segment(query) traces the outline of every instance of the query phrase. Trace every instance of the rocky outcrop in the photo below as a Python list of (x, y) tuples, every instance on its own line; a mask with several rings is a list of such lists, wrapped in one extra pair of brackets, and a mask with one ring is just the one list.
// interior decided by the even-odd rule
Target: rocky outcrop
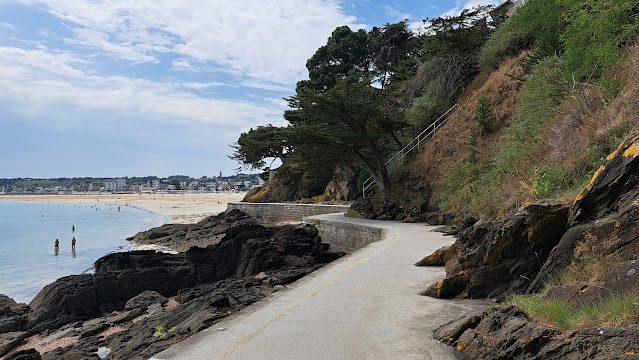
[(306, 198), (312, 198), (323, 194), (325, 190), (326, 185), (330, 180), (335, 167), (327, 164), (323, 172), (315, 167), (310, 167), (315, 171), (311, 172), (304, 170), (290, 158), (285, 160), (282, 166), (275, 170), (272, 170), (268, 181), (263, 187), (259, 188), (253, 189), (247, 193), (243, 201), (248, 202), (262, 203), (269, 202), (288, 202), (297, 201)]
[(447, 324), (435, 331), (435, 338), (454, 346), (459, 358), (480, 360), (511, 359), (550, 360), (579, 360), (586, 359), (612, 360), (636, 357), (639, 346), (639, 325), (622, 328), (595, 328), (572, 331), (560, 331), (531, 320), (521, 310), (514, 306), (499, 306), (490, 308), (482, 313), (460, 319)]
[(592, 254), (621, 262), (635, 259), (639, 251), (639, 171), (639, 135), (625, 140), (616, 151), (612, 153), (598, 170), (588, 186), (577, 197), (571, 208), (570, 227), (551, 254), (538, 275), (528, 289), (529, 293), (539, 291), (551, 277), (570, 265), (579, 266), (591, 260)]
[(231, 226), (238, 226), (242, 224), (256, 224), (256, 220), (239, 210), (231, 210), (214, 216), (210, 216), (194, 224), (166, 224), (137, 234), (129, 238), (129, 240), (142, 245), (156, 245), (174, 250), (179, 252), (183, 252), (194, 246), (204, 247), (218, 243), (225, 234), (226, 230)]
[(387, 197), (376, 197), (370, 198), (361, 198), (356, 200), (352, 205), (348, 215), (352, 217), (380, 220), (401, 220), (407, 216), (405, 210), (395, 201)]
[[(339, 257), (340, 253), (330, 252), (328, 244), (322, 243), (315, 227), (309, 225), (274, 227), (266, 227), (249, 220), (244, 214), (233, 214), (210, 220), (218, 224), (220, 219), (237, 219), (228, 225), (219, 243), (204, 248), (193, 247), (184, 253), (173, 254), (139, 251), (109, 254), (96, 261), (94, 274), (67, 276), (45, 287), (28, 306), (17, 304), (9, 298), (0, 295), (0, 327), (4, 324), (9, 332), (0, 335), (0, 357), (32, 336), (44, 333), (46, 337), (32, 338), (31, 344), (48, 339), (64, 339), (64, 347), (41, 354), (43, 359), (78, 358), (94, 359), (99, 346), (109, 348), (111, 358), (124, 359), (147, 358), (169, 346), (209, 326), (222, 318), (247, 306)], [(208, 227), (213, 234), (220, 229), (217, 225)]]
[(335, 173), (333, 177), (326, 186), (324, 194), (327, 200), (340, 201), (346, 201), (353, 200), (358, 191), (357, 186), (357, 174), (353, 169), (346, 167), (338, 167), (335, 171)]
[(560, 203), (550, 202), (541, 202), (514, 210), (503, 219), (498, 221), (479, 223), (459, 233), (455, 246), (458, 255), (446, 263), (446, 278), (432, 285), (424, 294), (441, 298), (503, 298), (509, 294), (526, 290), (565, 231), (568, 217), (568, 207)]
[(454, 259), (458, 254), (459, 249), (457, 244), (453, 244), (453, 245), (440, 248), (430, 255), (427, 256), (415, 264), (417, 266), (444, 266), (450, 261)]
[(61, 278), (43, 288), (34, 298), (29, 305), (31, 311), (28, 316), (29, 322), (28, 327), (54, 328), (60, 325), (75, 321), (92, 317), (98, 315), (98, 303), (96, 297), (96, 288), (95, 288), (92, 275), (74, 275)]

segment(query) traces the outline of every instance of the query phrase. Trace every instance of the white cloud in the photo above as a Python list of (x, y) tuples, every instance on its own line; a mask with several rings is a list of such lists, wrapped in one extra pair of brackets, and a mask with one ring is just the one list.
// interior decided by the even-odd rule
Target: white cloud
[(15, 26), (9, 23), (4, 22), (0, 22), (0, 27), (6, 28), (12, 30), (16, 29), (15, 28)]
[(114, 0), (97, 2), (89, 0), (21, 0), (28, 3), (44, 5), (49, 12), (62, 19), (66, 20), (73, 29), (74, 37), (69, 41), (79, 44), (100, 48), (103, 52), (119, 58), (135, 62), (156, 62), (160, 53), (170, 52), (202, 61), (212, 61), (225, 68), (255, 79), (271, 82), (291, 84), (306, 76), (304, 64), (317, 48), (324, 44), (331, 31), (340, 24), (358, 27), (355, 16), (344, 15), (339, 0), (281, 0), (275, 1), (253, 0), (234, 1), (220, 0), (163, 1), (153, 0)]
[(484, 5), (495, 5), (500, 4), (503, 0), (468, 0), (460, 1), (458, 0), (455, 7), (452, 8), (441, 15), (442, 16), (450, 16), (459, 15), (464, 9), (468, 9)]
[(121, 76), (104, 76), (91, 74), (79, 69), (86, 61), (68, 53), (53, 53), (40, 50), (28, 50), (12, 47), (0, 47), (0, 97), (16, 103), (15, 110), (34, 115), (45, 116), (50, 108), (67, 107), (70, 113), (79, 108), (89, 108), (119, 112), (138, 113), (156, 115), (178, 121), (198, 122), (245, 127), (268, 122), (281, 117), (282, 108), (270, 104), (262, 106), (246, 102), (214, 99), (196, 96), (184, 89), (204, 89), (214, 86), (223, 86), (223, 83), (209, 82), (202, 83), (192, 82), (164, 83)]

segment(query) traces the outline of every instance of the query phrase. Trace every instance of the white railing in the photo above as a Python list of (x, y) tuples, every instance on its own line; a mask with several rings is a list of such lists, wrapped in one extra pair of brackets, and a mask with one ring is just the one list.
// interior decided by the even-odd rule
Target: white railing
[[(459, 104), (455, 104), (418, 135), (409, 143), (391, 157), (386, 163), (387, 167), (394, 163), (402, 163), (407, 155), (415, 149), (419, 149), (422, 142), (433, 135), (437, 129), (443, 125), (447, 121)], [(362, 196), (366, 198), (365, 192), (376, 182), (372, 176), (362, 184)]]

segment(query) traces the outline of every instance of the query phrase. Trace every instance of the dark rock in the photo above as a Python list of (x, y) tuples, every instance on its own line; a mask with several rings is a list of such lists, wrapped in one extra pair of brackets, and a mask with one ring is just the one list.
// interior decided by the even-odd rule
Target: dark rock
[(27, 349), (16, 352), (6, 357), (5, 356), (5, 360), (41, 360), (41, 356), (39, 352), (32, 348), (31, 349)]
[(117, 324), (129, 321), (145, 313), (147, 308), (136, 308), (131, 310), (130, 310), (114, 314), (115, 315), (109, 316), (106, 320), (113, 324)]
[(400, 220), (406, 216), (406, 211), (396, 202), (389, 198), (383, 197), (379, 198), (360, 198), (353, 202), (349, 215), (354, 212), (360, 215), (352, 217), (361, 217), (369, 219), (384, 220)]
[(184, 252), (193, 246), (205, 247), (211, 245), (217, 244), (225, 234), (226, 230), (232, 226), (240, 226), (246, 224), (256, 224), (256, 220), (240, 210), (236, 209), (224, 212), (218, 215), (210, 216), (194, 224), (167, 224), (139, 233), (128, 239), (138, 244), (142, 244), (157, 245), (170, 248), (180, 252)]
[(144, 291), (150, 290), (155, 291), (165, 296), (175, 295), (181, 288), (192, 286), (196, 284), (191, 265), (184, 254), (173, 254), (159, 253), (152, 251), (133, 251), (131, 252), (110, 254), (96, 261), (95, 265), (96, 271), (94, 278), (98, 304), (102, 306), (111, 304), (117, 308), (123, 307), (128, 300)]
[(93, 276), (88, 274), (86, 275), (73, 275), (64, 277), (57, 280), (53, 283), (46, 286), (36, 295), (29, 305), (32, 311), (28, 314), (29, 327), (39, 326), (51, 329), (58, 326), (74, 321), (86, 319), (98, 315), (98, 304), (96, 298), (96, 290), (93, 281)]
[(453, 259), (458, 253), (458, 249), (457, 245), (453, 244), (453, 245), (440, 248), (430, 255), (427, 256), (415, 264), (417, 266), (445, 266), (447, 262)]
[(434, 333), (434, 337), (439, 340), (451, 346), (467, 329), (476, 327), (483, 318), (483, 312), (478, 313), (472, 314), (450, 322), (438, 328)]
[(129, 310), (137, 308), (141, 308), (145, 309), (150, 305), (157, 303), (164, 305), (168, 300), (168, 299), (157, 292), (148, 290), (150, 291), (145, 291), (134, 297), (128, 300), (125, 305), (125, 309)]
[(13, 349), (21, 343), (29, 336), (29, 332), (15, 331), (13, 332), (6, 332), (0, 333), (0, 357), (8, 352)]
[(542, 202), (514, 210), (502, 220), (477, 224), (461, 232), (455, 245), (458, 249), (458, 256), (446, 263), (446, 278), (430, 287), (426, 294), (440, 298), (481, 298), (485, 297), (502, 298), (514, 292), (524, 291), (535, 277), (546, 259), (565, 231), (568, 215), (568, 208), (560, 203)]
[(11, 298), (0, 293), (0, 333), (11, 332), (22, 330), (27, 320), (27, 314), (30, 309), (26, 304), (18, 304)]
[(639, 325), (622, 328), (601, 328), (562, 332), (530, 320), (521, 310), (513, 306), (498, 306), (489, 309), (480, 315), (474, 315), (443, 326), (435, 332), (435, 337), (444, 342), (454, 345), (460, 358), (481, 360), (508, 359), (552, 360), (570, 360), (593, 359), (609, 360), (634, 357), (639, 347)]
[(560, 241), (527, 291), (529, 293), (541, 290), (547, 281), (571, 264), (578, 267), (590, 260), (591, 254), (622, 262), (636, 259), (639, 249), (639, 178), (639, 155), (637, 151), (639, 147), (639, 135), (628, 139), (620, 145), (618, 149), (610, 155), (594, 176), (590, 183), (577, 197), (570, 211), (570, 227)]

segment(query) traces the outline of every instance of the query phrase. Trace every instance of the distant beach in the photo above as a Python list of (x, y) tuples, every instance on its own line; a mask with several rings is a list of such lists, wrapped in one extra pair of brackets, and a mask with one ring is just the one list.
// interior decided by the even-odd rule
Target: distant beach
[(172, 223), (194, 223), (210, 215), (217, 214), (226, 210), (227, 203), (239, 201), (244, 197), (245, 193), (225, 192), (217, 193), (192, 193), (158, 194), (122, 194), (100, 193), (54, 194), (47, 195), (35, 194), (26, 194), (22, 195), (6, 194), (0, 195), (0, 201), (42, 201), (82, 203), (86, 202), (93, 203), (99, 202), (117, 205), (136, 207), (161, 214), (170, 218)]

